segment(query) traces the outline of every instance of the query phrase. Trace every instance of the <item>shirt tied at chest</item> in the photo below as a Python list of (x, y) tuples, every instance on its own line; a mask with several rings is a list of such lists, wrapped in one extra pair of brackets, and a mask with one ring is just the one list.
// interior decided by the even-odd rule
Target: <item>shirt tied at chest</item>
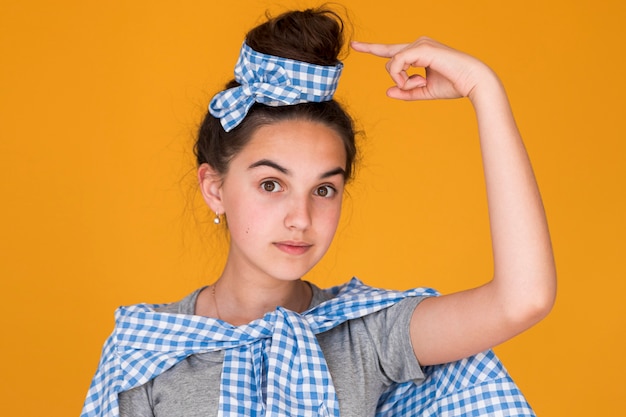
[[(117, 309), (115, 329), (105, 344), (102, 357), (88, 394), (81, 417), (115, 417), (119, 415), (117, 397), (119, 393), (144, 384), (191, 355), (215, 351), (225, 351), (220, 385), (219, 416), (267, 416), (278, 417), (319, 416), (339, 416), (339, 406), (329, 370), (315, 335), (333, 328), (344, 322), (382, 310), (407, 297), (436, 296), (435, 290), (420, 288), (403, 292), (383, 290), (367, 286), (355, 278), (346, 284), (326, 290), (334, 297), (300, 314), (280, 307), (247, 325), (235, 327), (220, 320), (199, 316), (157, 312), (158, 305), (141, 304)], [(534, 415), (514, 384), (493, 353), (488, 352), (466, 360), (425, 369), (430, 376), (422, 384), (410, 383), (392, 385), (379, 402), (377, 416), (418, 415), (468, 415), (465, 411), (484, 406), (486, 397), (488, 406), (506, 410), (516, 409), (524, 412), (503, 415)], [(461, 410), (461, 414), (440, 414), (441, 406), (457, 411)], [(470, 392), (478, 386), (480, 392)]]

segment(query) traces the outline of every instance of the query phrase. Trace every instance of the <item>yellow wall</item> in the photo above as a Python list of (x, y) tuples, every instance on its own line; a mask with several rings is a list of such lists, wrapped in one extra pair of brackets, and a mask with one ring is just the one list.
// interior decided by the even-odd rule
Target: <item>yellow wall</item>
[[(3, 0), (0, 6), (0, 232), (1, 319), (0, 416), (78, 416), (104, 340), (113, 326), (113, 309), (120, 304), (173, 301), (215, 277), (224, 254), (223, 238), (195, 206), (191, 151), (193, 132), (212, 94), (230, 74), (244, 32), (258, 21), (264, 10), (307, 5), (305, 1), (99, 1), (23, 2)], [(387, 42), (408, 41), (425, 34), (481, 57), (499, 73), (507, 87), (538, 176), (549, 217), (560, 278), (559, 299), (553, 312), (543, 323), (496, 349), (540, 416), (624, 416), (625, 364), (626, 201), (625, 42), (626, 3), (620, 0), (507, 2), (500, 0), (418, 2), (347, 0), (358, 39)], [(360, 175), (352, 187), (340, 235), (328, 256), (309, 278), (322, 285), (336, 284), (355, 274), (371, 284), (399, 288), (428, 285), (446, 292), (481, 283), (490, 276), (491, 263), (482, 176), (472, 111), (467, 101), (404, 104), (386, 99), (383, 92), (389, 81), (376, 61), (353, 54), (347, 57), (345, 75), (339, 93), (367, 133)]]

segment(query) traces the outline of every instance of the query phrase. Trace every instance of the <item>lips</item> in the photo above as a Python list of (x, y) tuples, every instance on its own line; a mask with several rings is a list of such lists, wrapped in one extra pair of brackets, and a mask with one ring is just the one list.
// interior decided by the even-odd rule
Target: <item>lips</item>
[(281, 242), (275, 242), (274, 245), (280, 250), (288, 254), (293, 255), (301, 255), (307, 252), (313, 245), (305, 242), (289, 241), (283, 241)]

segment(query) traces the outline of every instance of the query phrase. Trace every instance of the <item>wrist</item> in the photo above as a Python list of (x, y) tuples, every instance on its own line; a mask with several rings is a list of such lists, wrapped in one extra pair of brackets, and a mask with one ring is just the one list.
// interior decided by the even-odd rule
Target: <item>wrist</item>
[(473, 106), (477, 109), (491, 103), (495, 100), (504, 99), (506, 100), (506, 93), (504, 87), (496, 73), (492, 69), (485, 65), (480, 72), (479, 79), (471, 90), (467, 95)]

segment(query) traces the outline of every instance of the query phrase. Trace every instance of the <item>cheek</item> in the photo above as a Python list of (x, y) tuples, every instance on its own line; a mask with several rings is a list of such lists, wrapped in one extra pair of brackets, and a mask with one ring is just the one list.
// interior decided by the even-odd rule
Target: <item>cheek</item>
[(340, 219), (341, 211), (341, 203), (330, 207), (326, 207), (323, 211), (321, 215), (321, 221), (320, 223), (326, 234), (334, 236)]
[(231, 237), (241, 239), (251, 238), (259, 234), (267, 233), (266, 229), (270, 221), (272, 212), (265, 209), (263, 205), (247, 200), (239, 200), (237, 201), (231, 201), (227, 208), (228, 225)]

